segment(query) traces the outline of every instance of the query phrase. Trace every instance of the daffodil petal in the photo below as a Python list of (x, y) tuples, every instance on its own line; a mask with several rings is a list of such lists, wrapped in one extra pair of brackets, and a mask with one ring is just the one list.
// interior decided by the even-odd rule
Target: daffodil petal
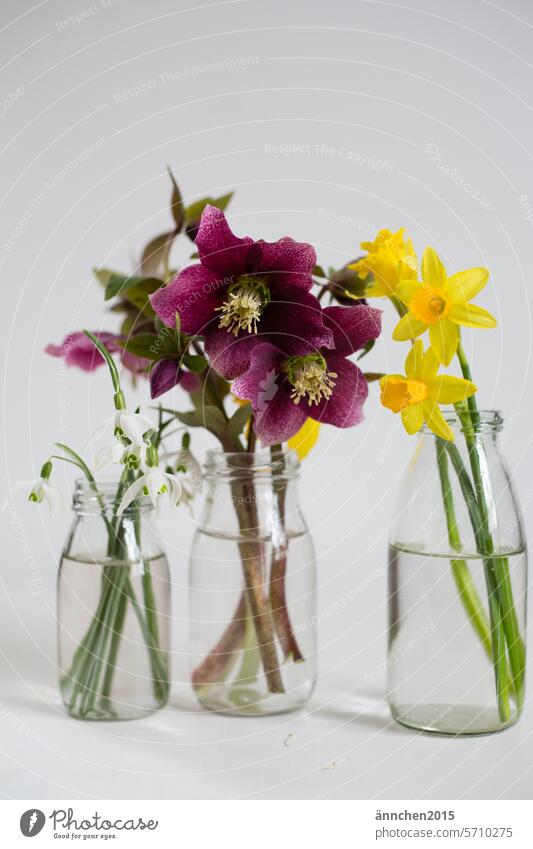
[(404, 280), (399, 283), (395, 290), (395, 294), (404, 304), (408, 306), (411, 299), (416, 292), (421, 286), (422, 284), (415, 280)]
[(288, 440), (288, 446), (297, 453), (299, 460), (303, 460), (309, 453), (316, 443), (318, 439), (320, 428), (320, 423), (310, 418), (308, 418), (298, 432)]
[(422, 365), (421, 374), (421, 379), (426, 383), (430, 383), (437, 373), (440, 366), (440, 362), (431, 346), (425, 353)]
[(421, 340), (417, 340), (412, 346), (407, 356), (405, 363), (405, 369), (406, 377), (410, 379), (420, 379), (422, 372), (422, 365), (424, 358), (423, 344)]
[(407, 341), (420, 335), (427, 329), (428, 325), (421, 321), (415, 318), (412, 314), (408, 313), (400, 319), (393, 332), (393, 339), (396, 341)]
[(423, 407), (421, 403), (417, 403), (405, 408), (401, 412), (401, 416), (403, 424), (407, 433), (411, 435), (419, 431), (423, 424), (424, 420)]
[(459, 338), (459, 334), (457, 326), (451, 321), (445, 318), (430, 326), (429, 333), (431, 346), (440, 362), (447, 366), (450, 363), (457, 349)]
[(439, 407), (435, 400), (428, 400), (423, 403), (423, 413), (425, 421), (431, 430), (438, 436), (448, 441), (453, 441), (454, 437), (453, 432), (445, 420)]
[(489, 272), (487, 268), (479, 267), (459, 272), (448, 278), (444, 288), (445, 294), (447, 299), (454, 302), (458, 302), (469, 301), (479, 293), (487, 284), (489, 277)]
[(473, 304), (464, 302), (455, 304), (452, 306), (448, 315), (452, 322), (461, 325), (476, 328), (492, 328), (496, 327), (497, 323), (496, 319), (486, 310)]
[(427, 247), (424, 252), (422, 259), (421, 269), (424, 282), (428, 283), (439, 288), (443, 287), (447, 278), (445, 269), (435, 250), (431, 247)]
[(431, 394), (439, 404), (454, 404), (464, 400), (474, 394), (477, 390), (476, 385), (470, 381), (449, 375), (440, 375), (434, 379), (434, 381), (431, 386)]

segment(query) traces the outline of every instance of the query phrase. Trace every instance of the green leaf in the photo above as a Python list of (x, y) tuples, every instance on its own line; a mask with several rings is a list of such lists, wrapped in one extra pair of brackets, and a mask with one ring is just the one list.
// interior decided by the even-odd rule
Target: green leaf
[(188, 412), (175, 412), (176, 418), (189, 427), (204, 427), (219, 438), (223, 442), (226, 430), (226, 421), (224, 415), (217, 407), (208, 405)]
[(357, 360), (360, 360), (365, 356), (371, 351), (375, 344), (376, 339), (370, 339), (365, 345), (362, 350), (357, 357)]
[(161, 357), (160, 348), (157, 343), (159, 339), (158, 335), (149, 333), (141, 333), (123, 340), (118, 340), (118, 344), (122, 347), (129, 353), (151, 360), (157, 359)]
[(127, 297), (128, 292), (135, 287), (143, 285), (152, 291), (156, 291), (164, 282), (160, 279), (155, 277), (131, 276), (125, 276), (112, 274), (106, 286), (105, 297), (106, 301), (118, 296)]
[(185, 354), (183, 358), (183, 362), (186, 368), (190, 371), (194, 373), (201, 373), (208, 366), (208, 362), (205, 357), (199, 355)]
[(142, 254), (140, 262), (141, 273), (147, 277), (156, 277), (161, 269), (164, 265), (176, 233), (172, 231), (155, 236), (145, 247)]
[(119, 272), (104, 268), (94, 268), (93, 271), (99, 283), (105, 287), (106, 289), (108, 284), (111, 277), (122, 277), (123, 275)]
[(385, 373), (372, 372), (364, 372), (363, 374), (367, 382), (374, 382), (379, 380), (386, 375), (383, 374)]
[(172, 182), (171, 209), (172, 214), (176, 227), (176, 234), (182, 230), (185, 223), (185, 215), (182, 197), (176, 181), (170, 168), (167, 169)]
[(322, 278), (326, 278), (326, 274), (323, 268), (319, 265), (315, 265), (312, 272), (312, 275), (316, 277)]
[(237, 439), (242, 433), (251, 416), (252, 411), (251, 404), (246, 404), (239, 407), (235, 413), (232, 416), (227, 424), (227, 434), (230, 441)]

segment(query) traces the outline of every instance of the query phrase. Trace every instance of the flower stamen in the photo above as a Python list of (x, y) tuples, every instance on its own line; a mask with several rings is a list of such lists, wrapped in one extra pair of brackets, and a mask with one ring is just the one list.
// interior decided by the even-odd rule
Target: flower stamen
[(333, 392), (337, 374), (327, 370), (327, 364), (324, 358), (319, 353), (289, 358), (286, 366), (288, 379), (293, 388), (290, 396), (295, 404), (299, 404), (302, 398), (306, 398), (308, 406), (317, 405), (323, 400), (329, 400)]
[(221, 312), (221, 317), (219, 323), (219, 328), (226, 328), (236, 337), (241, 330), (247, 333), (257, 333), (257, 326), (264, 308), (270, 298), (270, 294), (268, 288), (261, 277), (244, 276), (237, 279), (228, 289), (227, 300), (215, 310)]

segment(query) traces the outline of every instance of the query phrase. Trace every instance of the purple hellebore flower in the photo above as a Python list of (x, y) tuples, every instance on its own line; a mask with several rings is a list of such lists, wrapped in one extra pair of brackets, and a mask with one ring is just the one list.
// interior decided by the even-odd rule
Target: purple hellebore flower
[[(87, 336), (82, 331), (68, 334), (60, 345), (48, 344), (44, 351), (53, 356), (63, 358), (68, 366), (75, 366), (89, 373), (105, 363), (104, 359)], [(123, 338), (115, 334), (107, 332), (94, 332), (94, 334), (111, 352), (118, 353), (125, 368), (136, 374), (143, 373), (148, 365), (148, 360), (128, 353), (117, 342)]]
[(324, 325), (320, 303), (310, 292), (316, 256), (313, 246), (285, 237), (273, 243), (247, 237), (239, 238), (233, 234), (222, 211), (208, 205), (204, 210), (196, 239), (200, 263), (183, 269), (169, 285), (151, 295), (151, 302), (159, 318), (170, 327), (175, 327), (175, 314), (179, 313), (182, 330), (190, 335), (201, 334), (205, 339), (205, 350), (213, 366), (223, 377), (230, 379), (242, 373), (248, 368), (251, 352), (257, 344), (264, 342), (279, 344), (289, 353), (296, 353), (301, 349), (302, 341), (315, 347), (330, 346), (333, 342), (331, 330)]
[(333, 333), (335, 346), (334, 350), (323, 348), (290, 354), (269, 343), (259, 343), (252, 352), (249, 369), (233, 381), (232, 390), (239, 398), (251, 401), (254, 415), (254, 429), (264, 445), (287, 441), (300, 429), (308, 417), (339, 427), (352, 427), (363, 419), (362, 407), (368, 393), (368, 385), (361, 370), (346, 357), (365, 346), (368, 341), (378, 337), (381, 329), (381, 310), (362, 305), (352, 307), (332, 306), (323, 310), (325, 323)]
[(159, 397), (164, 394), (175, 386), (179, 385), (187, 392), (191, 393), (197, 391), (201, 388), (201, 382), (196, 374), (182, 369), (178, 359), (165, 358), (156, 362), (153, 366), (150, 372), (150, 382), (151, 398), (154, 399)]

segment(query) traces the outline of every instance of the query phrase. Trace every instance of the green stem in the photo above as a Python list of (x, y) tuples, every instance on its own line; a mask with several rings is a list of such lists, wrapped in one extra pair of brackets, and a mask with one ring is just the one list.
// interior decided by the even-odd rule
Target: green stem
[[(525, 662), (525, 647), (521, 636), (513, 598), (510, 576), (508, 558), (495, 556), (495, 546), (490, 528), (486, 489), (488, 484), (481, 465), (478, 438), (480, 419), (475, 396), (468, 398), (468, 415), (462, 409), (458, 410), (462, 422), (475, 488), (475, 496), (479, 511), (480, 526), (477, 534), (478, 550), (485, 559), (485, 565), (487, 573), (487, 583), (491, 585), (497, 604), (502, 627), (497, 629), (496, 638), (498, 645), (501, 641), (500, 630), (504, 634), (508, 652), (514, 690), (518, 708), (522, 707), (524, 696)], [(470, 368), (460, 339), (457, 354), (464, 379), (472, 379)], [(498, 646), (492, 648), (494, 655)]]
[[(492, 655), (491, 639), (489, 623), (466, 561), (462, 559), (450, 559), (453, 577), (461, 600), (470, 619), (472, 625), (490, 659)], [(452, 492), (450, 483), (445, 441), (437, 438), (437, 460), (446, 519), (449, 543), (452, 549), (460, 551), (462, 546), (456, 518)]]

